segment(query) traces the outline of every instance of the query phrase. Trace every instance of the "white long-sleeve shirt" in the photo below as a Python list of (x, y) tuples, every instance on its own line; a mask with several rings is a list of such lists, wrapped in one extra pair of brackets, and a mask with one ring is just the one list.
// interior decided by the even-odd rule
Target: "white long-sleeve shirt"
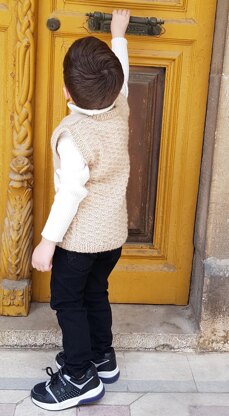
[[(48, 240), (56, 242), (62, 242), (63, 238), (77, 211), (80, 203), (87, 195), (86, 183), (90, 177), (89, 169), (82, 155), (74, 145), (71, 138), (67, 135), (62, 135), (58, 142), (57, 148), (60, 158), (60, 168), (54, 172), (54, 186), (56, 194), (46, 223), (41, 233), (42, 236)], [(123, 68), (124, 76), (124, 82), (121, 91), (127, 98), (128, 94), (129, 65), (128, 58), (127, 41), (124, 37), (112, 38), (112, 50), (119, 59)], [(72, 103), (67, 103), (71, 113), (80, 112), (84, 114), (91, 115), (100, 114), (108, 111), (113, 108), (115, 102), (105, 109), (93, 110), (83, 109)]]

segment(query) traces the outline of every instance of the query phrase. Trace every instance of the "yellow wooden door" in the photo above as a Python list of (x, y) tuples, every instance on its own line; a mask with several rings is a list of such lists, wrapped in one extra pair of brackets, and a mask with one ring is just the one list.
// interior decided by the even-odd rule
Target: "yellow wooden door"
[[(133, 1), (55, 0), (39, 1), (38, 22), (36, 84), (34, 155), (35, 175), (34, 209), (35, 223), (35, 245), (40, 241), (40, 233), (46, 221), (53, 198), (52, 156), (50, 146), (50, 136), (53, 129), (66, 113), (66, 103), (63, 95), (62, 62), (67, 49), (75, 39), (88, 35), (85, 13), (99, 11), (110, 13), (115, 8), (130, 8), (132, 16), (155, 17), (165, 19), (165, 33), (159, 37), (127, 35), (131, 68), (165, 68), (164, 92), (157, 183), (156, 200), (152, 241), (128, 242), (124, 247), (122, 257), (112, 274), (110, 281), (110, 301), (120, 303), (187, 304), (188, 299), (193, 252), (193, 235), (205, 115), (216, 0), (201, 1), (197, 0)], [(41, 273), (33, 270), (33, 301), (49, 301), (49, 273)], [(47, 20), (52, 17), (59, 19), (60, 27), (57, 31), (51, 32), (46, 25)], [(110, 43), (110, 34), (98, 34), (96, 36)]]

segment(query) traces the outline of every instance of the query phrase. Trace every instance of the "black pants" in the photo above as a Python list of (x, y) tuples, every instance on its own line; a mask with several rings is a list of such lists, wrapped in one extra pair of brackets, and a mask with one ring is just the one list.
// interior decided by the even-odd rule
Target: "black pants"
[(111, 309), (108, 298), (108, 277), (121, 255), (122, 247), (110, 251), (95, 253), (82, 253), (66, 250), (56, 246), (53, 258), (53, 264), (51, 276), (51, 299), (50, 304), (52, 309), (56, 310), (57, 318), (62, 331), (66, 367), (69, 372), (75, 375), (90, 365), (90, 360), (95, 360), (101, 357), (103, 353), (109, 351), (112, 343), (112, 316)]

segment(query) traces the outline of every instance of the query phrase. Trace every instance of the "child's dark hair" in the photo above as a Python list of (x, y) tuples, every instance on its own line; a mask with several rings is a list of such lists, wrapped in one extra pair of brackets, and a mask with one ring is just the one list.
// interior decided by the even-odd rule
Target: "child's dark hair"
[(63, 64), (64, 68), (64, 82), (73, 100), (77, 106), (86, 109), (101, 109), (110, 106), (116, 99), (122, 87), (124, 80), (124, 75), (120, 61), (106, 43), (92, 36), (88, 36), (75, 41), (66, 53)]

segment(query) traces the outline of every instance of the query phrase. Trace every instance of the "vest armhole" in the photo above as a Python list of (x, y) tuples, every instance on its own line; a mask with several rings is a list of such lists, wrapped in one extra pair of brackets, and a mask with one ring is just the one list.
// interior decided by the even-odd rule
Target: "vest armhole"
[(54, 141), (53, 145), (55, 153), (59, 159), (59, 156), (60, 158), (57, 148), (58, 142), (61, 137), (63, 134), (67, 134), (71, 138), (74, 145), (81, 154), (84, 160), (85, 160), (88, 165), (93, 162), (93, 155), (86, 143), (80, 136), (78, 133), (78, 129), (79, 123), (77, 123), (77, 128), (75, 127), (71, 128), (70, 126), (64, 126), (55, 133), (53, 137)]

